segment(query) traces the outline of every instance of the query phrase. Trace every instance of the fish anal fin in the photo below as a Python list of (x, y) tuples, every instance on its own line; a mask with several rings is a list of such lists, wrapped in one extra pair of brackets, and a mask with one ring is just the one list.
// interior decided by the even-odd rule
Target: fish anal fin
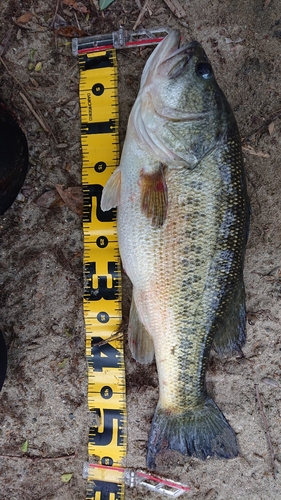
[(135, 303), (133, 296), (131, 305), (128, 330), (128, 335), (129, 345), (133, 358), (140, 363), (144, 364), (148, 364), (152, 362), (154, 357), (154, 346), (152, 337), (149, 334), (140, 320)]
[(120, 200), (121, 184), (121, 171), (119, 166), (113, 173), (107, 182), (103, 190), (101, 200), (101, 209), (104, 211), (108, 211), (114, 207), (118, 206)]
[(141, 207), (142, 211), (151, 222), (154, 228), (159, 228), (164, 224), (167, 212), (168, 200), (167, 187), (164, 174), (164, 168), (163, 164), (160, 164), (159, 169), (153, 173), (146, 173), (142, 171), (140, 184), (141, 188)]

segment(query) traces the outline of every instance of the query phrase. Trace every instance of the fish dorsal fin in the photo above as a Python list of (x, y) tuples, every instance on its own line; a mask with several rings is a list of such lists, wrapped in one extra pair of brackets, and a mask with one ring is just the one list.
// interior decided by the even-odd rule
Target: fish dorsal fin
[(153, 173), (141, 173), (141, 180), (140, 184), (141, 188), (141, 207), (142, 211), (151, 222), (154, 228), (160, 228), (164, 223), (166, 218), (168, 203), (168, 198), (167, 187), (164, 174), (164, 165), (161, 163), (158, 170)]
[(135, 303), (133, 296), (132, 300), (129, 319), (128, 334), (129, 345), (133, 358), (140, 363), (144, 364), (148, 364), (152, 362), (154, 357), (154, 346), (152, 338), (149, 334), (140, 320)]
[(119, 166), (113, 173), (107, 182), (103, 190), (101, 200), (101, 209), (104, 211), (108, 211), (114, 207), (118, 206), (120, 200), (121, 182), (121, 171)]

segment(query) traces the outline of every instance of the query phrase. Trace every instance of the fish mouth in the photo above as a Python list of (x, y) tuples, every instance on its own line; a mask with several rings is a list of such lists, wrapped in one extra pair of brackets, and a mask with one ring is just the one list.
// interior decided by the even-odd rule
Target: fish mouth
[[(172, 30), (164, 39), (161, 43), (159, 43), (152, 53), (147, 61), (145, 66), (143, 72), (141, 80), (140, 89), (142, 89), (146, 85), (150, 84), (155, 74), (159, 74), (162, 76), (166, 76), (167, 72), (165, 69), (165, 61), (169, 61), (171, 57), (179, 50), (182, 50), (179, 48), (180, 42), (180, 30)], [(170, 62), (167, 62), (167, 66), (169, 66)]]
[(162, 62), (158, 65), (158, 72), (163, 75), (167, 76), (169, 78), (177, 78), (184, 70), (188, 63), (194, 55), (202, 52), (202, 56), (204, 56), (204, 52), (199, 42), (195, 41), (190, 42), (186, 44), (181, 47), (179, 46), (180, 42), (180, 37), (178, 40), (177, 47), (173, 47), (173, 51), (171, 49)]
[(140, 86), (140, 90), (151, 83), (155, 75), (166, 78), (175, 78), (179, 76), (195, 53), (204, 52), (199, 42), (193, 41), (180, 47), (180, 30), (172, 30), (154, 50), (147, 61), (143, 71)]

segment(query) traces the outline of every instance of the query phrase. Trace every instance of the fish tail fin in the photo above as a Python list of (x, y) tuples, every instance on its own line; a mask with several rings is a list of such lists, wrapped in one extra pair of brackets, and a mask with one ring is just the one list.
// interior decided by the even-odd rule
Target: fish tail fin
[(148, 443), (147, 466), (149, 469), (153, 469), (157, 466), (155, 461), (157, 454), (169, 449), (178, 451), (184, 455), (196, 457), (202, 460), (212, 457), (223, 458), (228, 459), (237, 457), (239, 452), (236, 436), (233, 430), (218, 407), (211, 398), (206, 398), (203, 404), (192, 411), (187, 411), (184, 413), (177, 414), (169, 412), (157, 407), (153, 420)]

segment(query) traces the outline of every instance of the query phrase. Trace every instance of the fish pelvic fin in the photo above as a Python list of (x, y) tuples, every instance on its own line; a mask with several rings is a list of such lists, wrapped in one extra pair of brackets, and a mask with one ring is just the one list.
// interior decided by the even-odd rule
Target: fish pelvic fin
[(168, 198), (167, 187), (164, 174), (164, 166), (161, 162), (159, 168), (155, 173), (144, 173), (142, 170), (140, 183), (141, 189), (141, 207), (142, 211), (151, 222), (154, 229), (161, 227), (164, 223), (166, 218), (168, 203)]
[(156, 458), (157, 454), (169, 449), (178, 451), (184, 455), (195, 457), (205, 461), (208, 457), (214, 457), (224, 459), (228, 459), (237, 457), (239, 453), (238, 445), (235, 433), (220, 410), (211, 398), (207, 398), (201, 406), (184, 413), (177, 414), (165, 411), (161, 408), (157, 408), (153, 419), (148, 443), (147, 464), (148, 469), (156, 469)]
[(121, 185), (121, 172), (120, 167), (117, 167), (107, 182), (103, 190), (101, 200), (101, 207), (102, 211), (108, 211), (118, 205), (120, 201)]
[(153, 339), (147, 331), (139, 318), (134, 298), (133, 296), (131, 306), (129, 320), (128, 333), (128, 337), (129, 345), (133, 358), (140, 363), (144, 364), (148, 364), (152, 362), (154, 357), (154, 348)]

